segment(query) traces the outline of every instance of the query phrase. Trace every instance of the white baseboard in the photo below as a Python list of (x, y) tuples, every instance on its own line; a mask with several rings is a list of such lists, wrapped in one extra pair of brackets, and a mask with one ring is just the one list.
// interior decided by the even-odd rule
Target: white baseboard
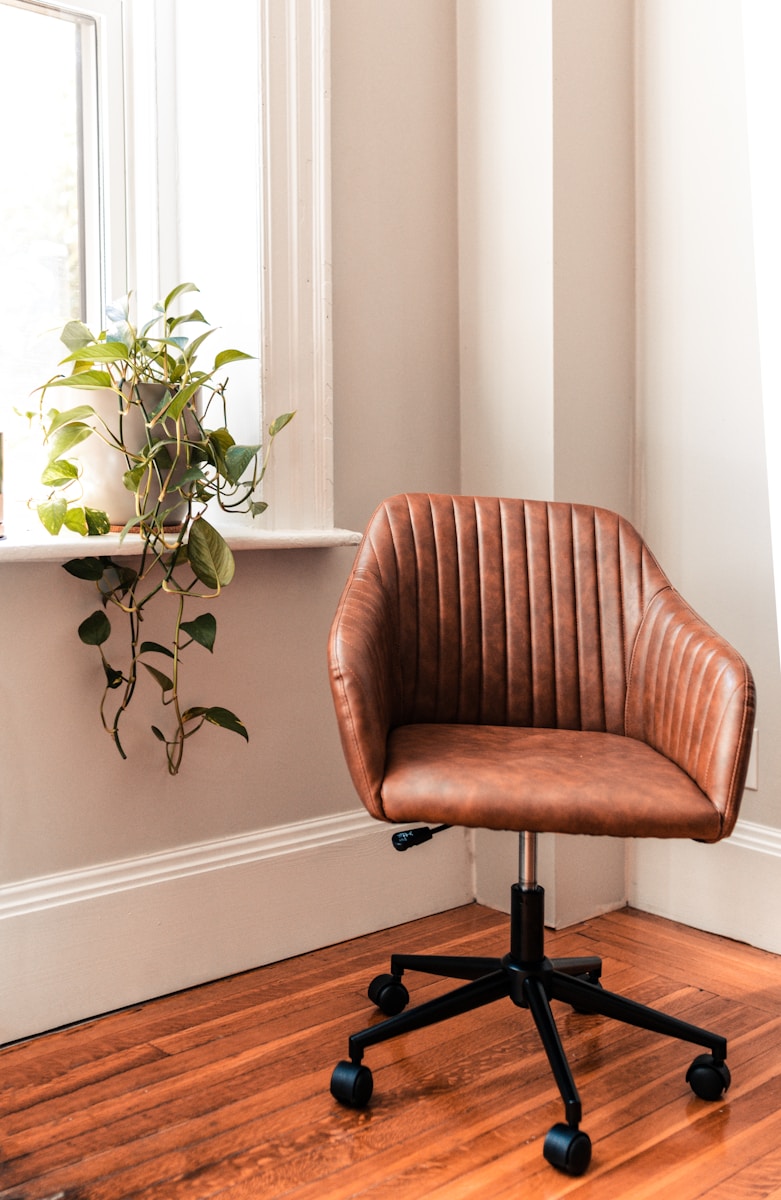
[(390, 844), (390, 828), (360, 810), (140, 858), (0, 887), (0, 1044), (115, 1009), (466, 903), (473, 899), (469, 842), (463, 831), (454, 830), (411, 853), (397, 854)]
[[(0, 1044), (121, 1007), (470, 902), (475, 896), (471, 835), (455, 829), (409, 854), (392, 851), (389, 828), (361, 810), (135, 859), (0, 887)], [(781, 954), (781, 830), (740, 822), (731, 838), (713, 847), (685, 841), (632, 842), (629, 852), (630, 904), (672, 919)], [(518, 855), (512, 834), (502, 844), (509, 884)], [(494, 873), (496, 862), (484, 846), (480, 870), (486, 880)], [(480, 899), (504, 908), (505, 887)]]
[(731, 837), (713, 846), (680, 841), (639, 841), (632, 844), (629, 863), (629, 902), (643, 910), (776, 953), (781, 953), (781, 830), (739, 820)]

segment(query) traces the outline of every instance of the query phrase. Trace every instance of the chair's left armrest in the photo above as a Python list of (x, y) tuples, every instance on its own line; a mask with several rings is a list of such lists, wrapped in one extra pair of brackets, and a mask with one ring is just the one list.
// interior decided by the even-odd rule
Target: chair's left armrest
[(383, 818), (381, 789), (385, 766), (387, 739), (394, 722), (400, 692), (397, 638), (388, 600), (379, 580), (370, 572), (356, 570), (348, 582), (333, 622), (329, 643), (329, 663), (331, 687), (344, 754), (355, 787), (366, 808), (376, 817)]

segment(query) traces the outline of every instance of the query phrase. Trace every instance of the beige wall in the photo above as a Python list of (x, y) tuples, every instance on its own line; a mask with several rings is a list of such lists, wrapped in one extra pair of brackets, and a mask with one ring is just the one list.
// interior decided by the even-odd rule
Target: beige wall
[(631, 515), (634, 370), (634, 231), (633, 6), (625, 0), (556, 0), (552, 4), (528, 0), (458, 0), (459, 76), (459, 256), (461, 311), (461, 374), (462, 482), (463, 490), (597, 503)]
[(459, 490), (458, 262), (457, 257), (455, 4), (450, 0), (334, 0), (332, 7), (332, 89), (336, 523), (362, 529), (377, 502), (386, 495), (405, 490)]
[[(740, 5), (736, 0), (552, 0), (548, 3), (459, 0), (459, 143), (462, 399), (462, 483), (469, 488), (605, 503), (633, 517), (675, 582), (698, 610), (743, 651), (755, 671), (759, 690), (758, 789), (746, 791), (740, 824), (733, 838), (716, 849), (668, 842), (641, 843), (629, 853), (626, 891), (615, 846), (595, 865), (593, 847), (559, 841), (541, 857), (556, 922), (571, 920), (583, 895), (595, 906), (623, 894), (642, 907), (772, 948), (781, 947), (774, 914), (781, 902), (781, 764), (778, 751), (779, 679), (758, 353)], [(478, 855), (479, 893), (498, 905), (514, 868), (514, 847), (485, 838), (485, 855)]]
[(757, 681), (757, 790), (746, 790), (736, 833), (714, 849), (691, 844), (638, 843), (630, 860), (631, 897), (640, 907), (778, 951), (781, 947), (777, 916), (781, 902), (781, 756), (777, 734), (781, 703), (757, 325), (741, 4), (736, 0), (642, 0), (637, 5), (637, 204), (638, 317), (637, 466), (640, 523), (672, 578), (699, 611), (744, 652)]
[(746, 793), (743, 816), (781, 828), (777, 799), (781, 765), (775, 730), (781, 711), (759, 361), (740, 2), (736, 0), (646, 0), (638, 6), (638, 298), (637, 473), (640, 480), (638, 518), (669, 573), (693, 605), (743, 651), (756, 674), (759, 698), (759, 791)]

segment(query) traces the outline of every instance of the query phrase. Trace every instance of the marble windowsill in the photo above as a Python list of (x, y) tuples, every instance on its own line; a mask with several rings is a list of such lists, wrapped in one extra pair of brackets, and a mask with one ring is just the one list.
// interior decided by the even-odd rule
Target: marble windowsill
[[(141, 539), (136, 535), (128, 535), (121, 543), (119, 533), (111, 533), (100, 537), (84, 538), (64, 530), (56, 538), (33, 526), (7, 530), (5, 539), (0, 540), (0, 562), (63, 562), (73, 558), (93, 555), (130, 556), (140, 553)], [(268, 530), (237, 522), (233, 525), (222, 523), (218, 527), (233, 551), (308, 549), (356, 545), (362, 536), (358, 532), (339, 528), (317, 529)]]

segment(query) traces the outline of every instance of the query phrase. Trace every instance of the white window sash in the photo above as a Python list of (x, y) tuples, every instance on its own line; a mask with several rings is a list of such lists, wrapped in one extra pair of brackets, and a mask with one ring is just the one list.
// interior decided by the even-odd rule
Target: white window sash
[[(258, 353), (259, 365), (254, 382), (248, 370), (231, 378), (231, 394), (241, 394), (243, 437), (262, 437), (262, 429), (280, 413), (296, 410), (296, 417), (277, 440), (263, 494), (270, 506), (262, 521), (264, 529), (330, 529), (333, 525), (329, 64), (329, 0), (227, 0), (220, 8), (218, 33), (211, 4), (203, 0), (131, 0), (129, 50), (134, 85), (129, 136), (133, 259), (130, 273), (143, 308), (185, 277), (197, 283), (210, 297), (206, 315), (225, 329), (229, 344)], [(256, 22), (257, 111), (242, 117), (242, 129), (251, 130), (232, 157), (230, 151), (200, 182), (196, 180), (192, 139), (199, 126), (199, 82), (193, 72), (211, 70), (194, 38), (221, 37), (221, 50), (246, 34), (250, 18)], [(231, 257), (210, 241), (223, 214), (199, 217), (198, 190), (224, 185), (228, 194), (235, 171), (242, 204), (251, 192), (256, 199), (251, 221), (244, 215), (246, 234), (241, 240), (257, 261), (241, 264), (241, 284), (230, 283)], [(157, 55), (156, 86), (151, 90), (146, 75), (150, 45)], [(204, 162), (216, 162), (219, 157), (204, 128)], [(229, 138), (228, 120), (216, 123), (215, 139)], [(255, 325), (247, 345), (247, 313), (255, 311)], [(237, 232), (223, 225), (222, 234), (229, 241)], [(246, 46), (236, 52), (246, 64)], [(233, 219), (228, 201), (224, 220)], [(179, 80), (170, 69), (177, 62)], [(188, 55), (180, 48), (188, 38)]]

